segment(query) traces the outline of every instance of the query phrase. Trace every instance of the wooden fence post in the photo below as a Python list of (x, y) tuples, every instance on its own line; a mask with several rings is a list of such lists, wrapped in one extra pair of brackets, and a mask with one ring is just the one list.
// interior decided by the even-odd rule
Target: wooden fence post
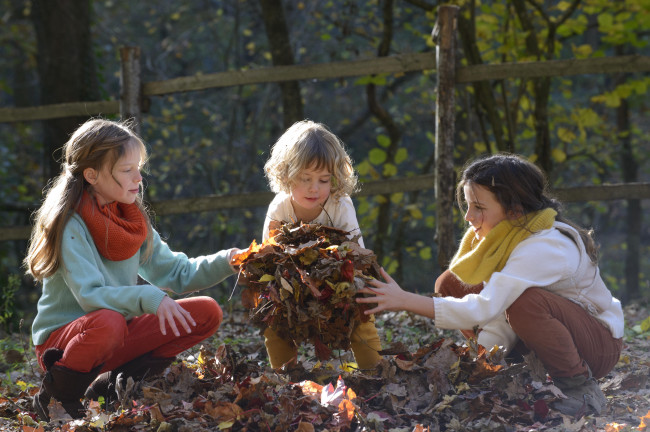
[(130, 119), (134, 119), (133, 130), (140, 135), (141, 116), (142, 86), (141, 81), (140, 56), (141, 52), (139, 47), (124, 47), (120, 48), (121, 66), (120, 84), (121, 86), (120, 103), (120, 113), (123, 120)]
[(459, 7), (444, 5), (438, 8), (438, 17), (432, 35), (436, 44), (437, 83), (435, 133), (435, 182), (436, 216), (436, 236), (438, 248), (438, 264), (441, 271), (446, 269), (455, 251), (455, 242), (453, 216), (455, 181), (453, 153), (453, 148), (455, 132), (455, 89), (456, 67), (455, 59), (457, 43), (457, 19)]

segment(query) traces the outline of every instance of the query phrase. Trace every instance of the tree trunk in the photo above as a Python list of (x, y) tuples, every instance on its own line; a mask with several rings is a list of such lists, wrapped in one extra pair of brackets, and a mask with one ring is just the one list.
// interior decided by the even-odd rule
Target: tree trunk
[[(535, 146), (535, 153), (538, 158), (536, 162), (550, 177), (552, 167), (551, 164), (550, 134), (548, 122), (548, 100), (550, 93), (550, 78), (534, 78), (533, 83), (534, 111), (534, 117), (536, 137)], [(526, 35), (525, 42), (526, 50), (528, 54), (538, 60), (550, 60), (553, 55), (545, 56), (539, 44), (537, 37), (537, 31), (530, 16), (524, 0), (514, 0), (513, 5), (520, 24)], [(549, 26), (548, 31), (549, 35), (556, 33)]]
[[(98, 82), (93, 54), (90, 28), (91, 18), (91, 2), (87, 0), (33, 0), (32, 17), (37, 40), (37, 59), (41, 93), (41, 104), (50, 104), (80, 101), (99, 101)], [(43, 121), (44, 132), (44, 179), (48, 179), (58, 174), (60, 169), (61, 155), (59, 151), (72, 133), (82, 123), (89, 117), (70, 117)]]
[(534, 119), (536, 136), (535, 147), (535, 153), (538, 158), (536, 162), (550, 177), (552, 168), (550, 131), (548, 120), (548, 103), (550, 96), (550, 78), (539, 78), (534, 80)]
[[(294, 65), (294, 60), (293, 51), (290, 42), (289, 34), (282, 4), (282, 0), (259, 0), (262, 7), (262, 15), (269, 44), (272, 58), (272, 62), (274, 66), (279, 66)], [(297, 121), (303, 120), (304, 116), (303, 111), (303, 105), (300, 90), (299, 81), (279, 82), (282, 96), (283, 116), (285, 129), (289, 127)]]
[[(393, 164), (401, 139), (402, 132), (391, 116), (389, 112), (381, 106), (377, 97), (377, 92), (375, 84), (368, 84), (366, 88), (367, 101), (369, 109), (372, 114), (386, 130), (390, 143), (386, 150), (386, 164)], [(376, 235), (374, 240), (373, 249), (377, 257), (378, 261), (381, 265), (386, 253), (386, 244), (391, 221), (391, 206), (390, 195), (386, 194), (383, 197), (383, 201), (379, 206)], [(393, 34), (393, 0), (384, 0), (381, 4), (382, 10), (383, 26), (382, 38), (378, 50), (378, 57), (383, 57), (389, 55)], [(402, 261), (402, 250), (395, 250), (395, 257), (398, 262)], [(382, 174), (383, 179), (387, 177)]]
[[(642, 222), (643, 217), (641, 205), (641, 201), (637, 199), (628, 199), (627, 203), (626, 226), (626, 248), (625, 269), (626, 293), (623, 300), (628, 301), (640, 298), (639, 274), (640, 270)], [(621, 148), (621, 164), (624, 183), (638, 182), (638, 165), (634, 157), (630, 133), (629, 105), (626, 99), (622, 99), (620, 105), (617, 109), (617, 123), (618, 137)], [(615, 79), (616, 84), (625, 83), (626, 77), (624, 73)], [(617, 47), (616, 51), (617, 55), (625, 55), (624, 47)]]
[[(490, 140), (488, 135), (484, 136), (486, 148), (493, 153), (500, 151), (513, 151), (513, 143), (508, 140), (504, 133), (504, 125), (498, 111), (498, 105), (492, 89), (490, 81), (477, 81), (472, 84), (477, 102), (476, 108), (478, 117), (482, 118), (481, 108), (484, 111), (492, 130), (494, 140), (496, 144), (496, 148), (490, 145)], [(469, 6), (471, 15), (470, 19), (465, 18), (463, 13), (458, 13), (458, 32), (460, 35), (464, 53), (469, 65), (477, 65), (484, 64), (477, 46), (476, 33), (474, 18), (475, 1), (472, 1)]]

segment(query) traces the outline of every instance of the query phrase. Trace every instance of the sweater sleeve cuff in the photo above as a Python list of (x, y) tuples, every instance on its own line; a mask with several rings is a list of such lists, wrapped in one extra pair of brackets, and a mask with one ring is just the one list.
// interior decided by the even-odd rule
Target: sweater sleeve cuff
[(223, 263), (221, 264), (222, 272), (228, 274), (228, 273), (233, 274), (237, 272), (230, 264), (230, 260), (232, 253), (238, 248), (231, 248), (229, 249), (222, 250), (214, 254), (218, 257), (223, 259)]
[(433, 297), (434, 316), (434, 326), (441, 328), (449, 328), (445, 326), (445, 317), (444, 308), (442, 304), (443, 303), (438, 297)]
[(156, 288), (154, 292), (144, 297), (143, 302), (143, 312), (151, 314), (156, 314), (159, 307), (163, 299), (167, 294), (163, 291)]

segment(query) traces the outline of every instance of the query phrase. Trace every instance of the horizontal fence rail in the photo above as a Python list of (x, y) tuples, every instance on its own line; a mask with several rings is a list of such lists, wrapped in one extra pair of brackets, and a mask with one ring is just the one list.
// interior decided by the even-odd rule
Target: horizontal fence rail
[(591, 74), (602, 74), (650, 72), (650, 56), (630, 55), (628, 56), (607, 57), (599, 58), (558, 60), (538, 61), (511, 63), (476, 65), (458, 68), (456, 75), (456, 83), (465, 83), (489, 80), (498, 80), (514, 78), (536, 78)]
[(306, 80), (331, 79), (387, 73), (401, 73), (435, 69), (436, 65), (435, 55), (431, 53), (414, 53), (360, 60), (335, 62), (319, 64), (295, 65), (233, 71), (177, 78), (158, 82), (143, 83), (143, 94), (147, 96), (160, 95), (171, 93), (201, 90), (212, 88), (254, 84)]
[(107, 100), (109, 101), (87, 102), (75, 102), (45, 105), (36, 107), (10, 108), (0, 108), (0, 122), (4, 122), (8, 123), (13, 122), (44, 120), (69, 117), (84, 116), (112, 115), (120, 113), (120, 102), (116, 100)]
[[(385, 73), (402, 73), (436, 69), (436, 58), (432, 53), (413, 53), (371, 59), (321, 64), (282, 66), (207, 74), (176, 78), (164, 81), (150, 82), (143, 83), (143, 96), (148, 97), (177, 92), (185, 92), (232, 86), (300, 80), (329, 79)], [(577, 59), (478, 65), (459, 67), (456, 72), (456, 83), (466, 83), (487, 80), (497, 80), (513, 78), (532, 78), (603, 73), (627, 73), (650, 72), (650, 56), (632, 55), (626, 56), (585, 59)], [(31, 121), (76, 116), (114, 115), (120, 112), (118, 100), (92, 102), (77, 102), (20, 108), (0, 108), (0, 122), (10, 122)]]
[[(158, 201), (149, 203), (155, 214), (160, 216), (177, 214), (215, 211), (233, 208), (246, 208), (267, 206), (275, 194), (271, 192), (253, 192), (249, 193), (222, 195), (212, 195), (199, 197)], [(627, 183), (625, 184), (610, 184), (553, 189), (552, 193), (563, 202), (576, 202), (633, 199), (650, 199), (650, 183)], [(361, 184), (360, 189), (354, 196), (367, 196), (408, 192), (430, 189), (434, 189), (434, 174), (427, 174), (418, 176), (370, 182)], [(32, 228), (27, 226), (0, 227), (0, 241), (19, 240), (28, 239)]]

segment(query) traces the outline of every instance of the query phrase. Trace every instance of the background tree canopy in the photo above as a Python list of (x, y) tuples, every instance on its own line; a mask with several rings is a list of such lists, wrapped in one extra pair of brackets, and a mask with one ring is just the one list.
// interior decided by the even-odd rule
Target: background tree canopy
[[(119, 99), (119, 47), (140, 46), (143, 83), (185, 76), (293, 64), (316, 64), (416, 52), (436, 52), (431, 36), (439, 3), (432, 0), (324, 1), (241, 0), (129, 2), (121, 0), (92, 1), (0, 0), (0, 107), (21, 107), (80, 100)], [(270, 147), (291, 122), (305, 117), (326, 124), (346, 143), (362, 182), (433, 172), (436, 71), (314, 81), (239, 86), (153, 97), (140, 129), (151, 150), (145, 193), (148, 201), (268, 190), (262, 171)], [(552, 187), (648, 181), (650, 156), (647, 94), (648, 74), (593, 75), (566, 77), (486, 81), (456, 86), (456, 135), (454, 157), (459, 171), (467, 160), (489, 152), (510, 151), (530, 157), (548, 172)], [(458, 60), (463, 64), (518, 62), (640, 54), (648, 55), (650, 0), (495, 1), (459, 0), (451, 2), (460, 6)], [(407, 289), (430, 293), (439, 270), (435, 258), (435, 202), (432, 189), (409, 193), (354, 198), (366, 245), (375, 251), (385, 268)], [(0, 124), (0, 220), (3, 226), (28, 224), (30, 212), (38, 207), (46, 181), (58, 172), (57, 151), (83, 118)], [(650, 224), (642, 219), (649, 201), (631, 200), (566, 204), (567, 215), (580, 224), (594, 228), (601, 247), (601, 272), (606, 282), (621, 300), (650, 296)], [(157, 217), (156, 226), (174, 249), (195, 256), (234, 246), (244, 248), (261, 236), (265, 207)], [(26, 241), (0, 242), (0, 283), (7, 326), (23, 317), (30, 321), (41, 289), (24, 276), (20, 264), (26, 248)], [(234, 279), (211, 291), (223, 301), (233, 289)], [(455, 211), (458, 238), (463, 229), (462, 215)]]

